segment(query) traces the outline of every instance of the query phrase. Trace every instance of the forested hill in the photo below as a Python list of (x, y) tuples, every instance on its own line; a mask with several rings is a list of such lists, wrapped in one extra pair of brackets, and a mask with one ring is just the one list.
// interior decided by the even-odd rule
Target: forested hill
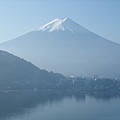
[(32, 89), (38, 87), (36, 88), (48, 87), (52, 83), (53, 85), (58, 83), (61, 78), (65, 78), (60, 74), (51, 72), (45, 71), (47, 70), (42, 70), (37, 67), (31, 63), (23, 59), (6, 52), (0, 50), (0, 89)]
[(45, 70), (42, 70), (31, 63), (23, 59), (6, 52), (0, 50), (0, 92), (6, 90), (47, 90), (69, 90), (86, 90), (88, 91), (93, 90), (97, 91), (102, 90), (102, 91), (109, 90), (120, 90), (120, 83), (119, 79), (113, 79), (99, 78), (99, 76), (96, 80), (96, 78), (72, 77), (65, 77), (62, 75), (57, 73), (49, 72)]

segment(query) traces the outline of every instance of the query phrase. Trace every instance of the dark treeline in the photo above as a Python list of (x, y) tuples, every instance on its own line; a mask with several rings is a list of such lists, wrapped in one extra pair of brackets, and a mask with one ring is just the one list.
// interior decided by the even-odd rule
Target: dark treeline
[(65, 77), (61, 74), (57, 73), (49, 72), (45, 70), (42, 70), (37, 67), (31, 63), (26, 61), (25, 60), (8, 53), (3, 51), (0, 51), (0, 91), (9, 90), (50, 90), (120, 90), (120, 81), (119, 81), (116, 79), (99, 78), (97, 75), (97, 78), (92, 78), (74, 77)]
[(9, 90), (7, 89), (15, 90), (28, 89), (39, 88), (46, 87), (52, 83), (54, 85), (58, 83), (61, 78), (64, 79), (64, 76), (60, 74), (46, 71), (47, 70), (42, 70), (37, 67), (31, 63), (26, 61), (27, 60), (22, 59), (18, 57), (3, 51), (0, 51), (0, 89), (3, 90)]

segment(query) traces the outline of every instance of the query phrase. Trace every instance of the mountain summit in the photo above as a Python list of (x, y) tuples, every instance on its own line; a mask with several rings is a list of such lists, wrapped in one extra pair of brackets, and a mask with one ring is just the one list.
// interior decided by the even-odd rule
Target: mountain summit
[(120, 44), (115, 43), (108, 40), (88, 30), (72, 20), (67, 18), (63, 18), (59, 19), (56, 19), (42, 26), (38, 29), (30, 32), (17, 38), (11, 40), (0, 44), (0, 48), (23, 58), (29, 61), (43, 69), (47, 70), (61, 73), (65, 75), (69, 75), (80, 76), (80, 75), (87, 76), (92, 76), (96, 74), (106, 77), (120, 77), (120, 52), (119, 54), (120, 48)]
[(45, 31), (49, 32), (58, 31), (69, 31), (73, 33), (78, 32), (84, 31), (82, 32), (86, 31), (87, 31), (87, 30), (72, 20), (68, 18), (57, 18), (59, 19), (54, 19), (54, 20), (40, 27), (37, 31)]

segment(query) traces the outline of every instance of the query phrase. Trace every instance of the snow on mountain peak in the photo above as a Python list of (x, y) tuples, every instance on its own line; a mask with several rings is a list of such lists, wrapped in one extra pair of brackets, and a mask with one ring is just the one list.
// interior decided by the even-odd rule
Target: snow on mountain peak
[(73, 33), (76, 32), (82, 31), (86, 31), (87, 30), (72, 20), (68, 18), (58, 18), (56, 19), (55, 19), (48, 23), (42, 26), (38, 29), (36, 30), (39, 31), (45, 31), (49, 32), (58, 31), (69, 31)]
[(41, 30), (42, 31), (46, 31), (51, 32), (55, 30), (60, 30), (64, 31), (65, 29), (65, 28), (63, 23), (68, 19), (66, 18), (62, 18), (60, 19), (55, 19), (48, 23), (39, 28), (38, 31)]

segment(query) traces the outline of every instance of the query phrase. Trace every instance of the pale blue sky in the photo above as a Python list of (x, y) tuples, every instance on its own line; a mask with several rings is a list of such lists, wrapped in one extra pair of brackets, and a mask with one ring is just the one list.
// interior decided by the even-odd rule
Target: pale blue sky
[(36, 29), (39, 27), (56, 18), (60, 18), (67, 17), (73, 20), (86, 28), (99, 35), (113, 41), (120, 43), (120, 0), (0, 0), (0, 42), (3, 42), (19, 36)]

